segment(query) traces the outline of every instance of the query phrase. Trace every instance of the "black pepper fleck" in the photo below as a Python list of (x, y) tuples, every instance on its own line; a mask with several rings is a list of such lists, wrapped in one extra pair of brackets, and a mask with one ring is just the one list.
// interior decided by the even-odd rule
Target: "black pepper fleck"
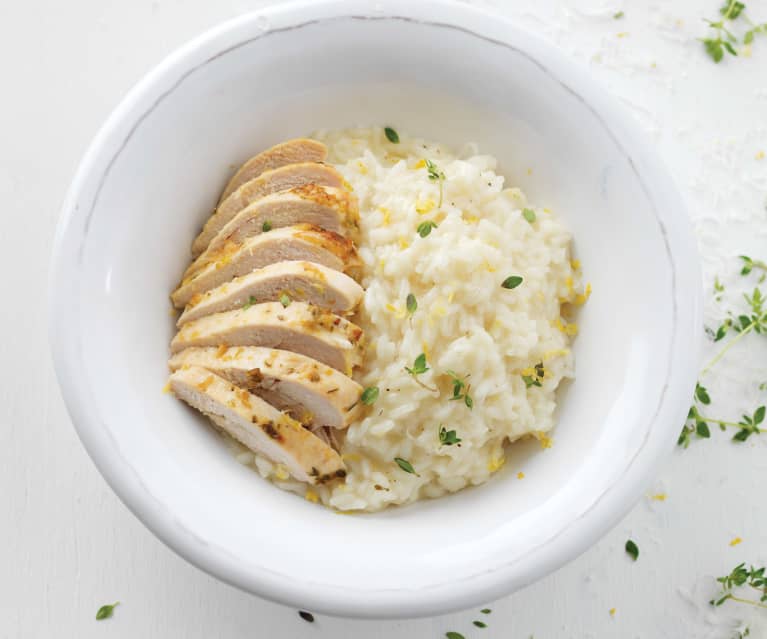
[(311, 613), (304, 611), (298, 611), (299, 616), (304, 620), (310, 623), (314, 623), (314, 617)]

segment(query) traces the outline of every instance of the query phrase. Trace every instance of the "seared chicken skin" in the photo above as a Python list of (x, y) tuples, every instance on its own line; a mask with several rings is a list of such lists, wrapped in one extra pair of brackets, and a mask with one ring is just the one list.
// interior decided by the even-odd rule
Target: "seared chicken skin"
[(317, 263), (302, 261), (282, 261), (261, 268), (223, 284), (191, 299), (177, 322), (178, 326), (207, 315), (241, 308), (246, 305), (278, 300), (285, 295), (296, 301), (304, 301), (339, 314), (347, 315), (353, 312), (361, 301), (364, 291), (360, 285), (347, 275)]
[(285, 166), (265, 172), (241, 185), (224, 200), (217, 208), (193, 243), (192, 252), (195, 258), (201, 254), (220, 230), (241, 210), (262, 197), (274, 193), (309, 184), (339, 188), (343, 187), (343, 177), (333, 168), (319, 163), (299, 163)]
[(325, 145), (315, 140), (304, 138), (298, 138), (281, 143), (266, 150), (251, 158), (242, 165), (226, 185), (220, 197), (220, 203), (240, 186), (246, 182), (259, 176), (261, 173), (295, 163), (324, 162), (327, 156), (327, 149)]
[(360, 263), (353, 242), (337, 234), (308, 225), (295, 225), (260, 234), (247, 239), (241, 244), (231, 244), (218, 260), (210, 263), (183, 281), (171, 297), (173, 304), (179, 309), (188, 304), (194, 297), (233, 279), (274, 263), (296, 260), (314, 262), (335, 270), (355, 272)]
[(178, 369), (170, 377), (170, 389), (179, 398), (211, 418), (215, 424), (253, 451), (262, 454), (273, 462), (283, 464), (295, 479), (313, 484), (323, 483), (346, 475), (345, 466), (338, 453), (326, 443), (294, 420), (252, 393), (235, 386), (221, 377), (200, 366)]
[(285, 308), (281, 302), (268, 302), (237, 310), (219, 313), (186, 323), (171, 341), (171, 352), (176, 353), (190, 347), (217, 346), (224, 344), (231, 346), (258, 346), (286, 350), (306, 355), (346, 374), (351, 374), (353, 367), (361, 364), (363, 331), (356, 325), (339, 316), (302, 302), (292, 302)]
[(173, 371), (190, 366), (205, 368), (234, 384), (260, 396), (275, 407), (287, 412), (295, 419), (314, 428), (321, 426), (345, 429), (359, 415), (362, 387), (348, 377), (318, 361), (300, 354), (283, 350), (250, 346), (242, 347), (222, 347), (188, 348), (172, 356), (168, 364)]

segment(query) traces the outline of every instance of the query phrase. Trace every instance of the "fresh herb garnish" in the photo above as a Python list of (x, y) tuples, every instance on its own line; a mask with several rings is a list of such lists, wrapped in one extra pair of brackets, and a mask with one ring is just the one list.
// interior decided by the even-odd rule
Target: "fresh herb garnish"
[(444, 172), (439, 169), (435, 163), (428, 159), (425, 160), (429, 180), (439, 182), (439, 199), (438, 208), (442, 206), (443, 198), (443, 183), (446, 178)]
[(361, 400), (363, 404), (367, 405), (371, 405), (375, 403), (379, 396), (379, 387), (375, 386), (365, 388), (361, 396)]
[(304, 620), (310, 623), (314, 622), (314, 617), (311, 613), (304, 611), (298, 611), (299, 616)]
[(279, 300), (283, 307), (286, 308), (291, 304), (291, 299), (286, 293), (282, 293), (279, 298)]
[(639, 554), (639, 549), (637, 545), (633, 540), (630, 539), (626, 541), (625, 548), (626, 553), (634, 560), (632, 561), (637, 561)]
[(262, 227), (262, 232), (268, 232), (273, 229), (272, 228), (272, 224), (267, 220), (263, 222)]
[(751, 273), (754, 268), (757, 268), (767, 272), (767, 263), (763, 261), (759, 260), (755, 260), (745, 255), (738, 256), (743, 262), (743, 266), (740, 272), (741, 275), (745, 276)]
[(534, 210), (529, 208), (523, 208), (522, 214), (525, 220), (531, 224), (536, 221), (536, 214)]
[(456, 373), (450, 370), (445, 372), (451, 377), (451, 381), (453, 385), (453, 395), (449, 400), (463, 400), (466, 406), (470, 409), (473, 407), (473, 400), (469, 394), (470, 385), (467, 386), (464, 380), (468, 375), (462, 378)]
[(445, 633), (445, 637), (448, 639), (465, 639), (463, 635), (457, 632), (450, 631)]
[(763, 333), (767, 334), (767, 300), (760, 288), (755, 288), (751, 295), (744, 294), (743, 297), (749, 307), (750, 313), (737, 315), (731, 314), (724, 320), (715, 333), (714, 341), (719, 341), (725, 337), (730, 330), (739, 334), (729, 341), (725, 347), (704, 367), (702, 374), (707, 373), (726, 353), (732, 346), (752, 331), (759, 334)]
[(479, 628), (486, 628), (487, 626), (487, 624), (481, 621), (475, 620), (471, 623), (473, 623), (473, 625)]
[(508, 277), (502, 282), (501, 286), (506, 289), (513, 289), (519, 286), (523, 282), (523, 278), (520, 276), (514, 275)]
[(460, 443), (462, 440), (456, 436), (456, 430), (447, 430), (444, 426), (440, 426), (439, 431), (439, 440), (442, 445), (446, 445), (448, 446)]
[(734, 56), (739, 56), (733, 45), (739, 43), (738, 37), (728, 29), (727, 25), (731, 22), (736, 20), (742, 15), (752, 28), (744, 33), (742, 43), (749, 46), (757, 34), (767, 34), (767, 23), (759, 24), (752, 23), (744, 13), (747, 5), (737, 0), (726, 0), (719, 12), (722, 18), (716, 21), (704, 20), (709, 26), (712, 32), (709, 37), (700, 39), (704, 46), (706, 52), (717, 64), (722, 60), (726, 52)]
[(438, 226), (435, 222), (431, 220), (427, 220), (419, 224), (417, 228), (417, 232), (422, 239), (428, 236), (433, 228), (438, 228)]
[(400, 140), (398, 134), (396, 130), (388, 126), (384, 128), (384, 132), (386, 137), (391, 143), (398, 144)]
[(406, 309), (409, 315), (413, 315), (417, 309), (418, 305), (415, 296), (411, 293), (409, 293), (406, 298)]
[(624, 11), (619, 11), (613, 15), (613, 19), (617, 20), (623, 18), (625, 14)]
[(411, 463), (403, 458), (395, 457), (394, 460), (401, 469), (406, 472), (410, 474), (414, 474), (418, 476)]
[(492, 610), (488, 608), (485, 608), (480, 611), (483, 614), (489, 614), (493, 611)]
[(101, 620), (106, 619), (112, 617), (115, 607), (119, 605), (119, 601), (112, 604), (102, 605), (98, 610), (95, 616), (96, 620)]
[(370, 406), (374, 404), (378, 398), (378, 392), (379, 394), (378, 386), (368, 386), (362, 393), (360, 396), (360, 401), (366, 406)]
[(693, 405), (689, 409), (687, 419), (678, 439), (678, 445), (688, 448), (693, 433), (697, 438), (708, 439), (711, 435), (709, 423), (717, 424), (722, 432), (729, 428), (734, 428), (738, 429), (731, 439), (737, 442), (744, 442), (752, 435), (761, 433), (760, 425), (764, 422), (767, 411), (767, 406), (763, 405), (756, 408), (751, 415), (744, 414), (740, 421), (736, 422), (717, 419), (702, 415), (698, 405), (708, 406), (712, 402), (707, 390), (698, 382), (695, 389)]
[(426, 365), (426, 357), (424, 353), (422, 353), (414, 359), (414, 363), (412, 368), (406, 366), (405, 369), (410, 375), (415, 376), (422, 374), (430, 370)]
[(246, 310), (257, 303), (257, 299), (253, 296), (249, 296), (247, 302), (243, 305), (242, 310)]
[(545, 369), (543, 362), (539, 362), (531, 369), (526, 369), (523, 371), (521, 376), (525, 384), (526, 388), (534, 387), (542, 387), (541, 381), (545, 376)]
[[(747, 569), (745, 563), (741, 563), (732, 570), (730, 574), (716, 579), (722, 586), (722, 591), (719, 596), (709, 602), (712, 606), (719, 606), (729, 600), (752, 605), (763, 608), (767, 608), (767, 572), (765, 567), (756, 568), (752, 566)], [(758, 600), (748, 599), (737, 596), (733, 593), (733, 589), (748, 586), (757, 591), (760, 596)]]
[(418, 376), (430, 370), (430, 369), (427, 365), (425, 353), (422, 353), (415, 358), (412, 368), (405, 366), (406, 372), (413, 377), (416, 382), (424, 388), (433, 392), (439, 390), (425, 384), (418, 379)]

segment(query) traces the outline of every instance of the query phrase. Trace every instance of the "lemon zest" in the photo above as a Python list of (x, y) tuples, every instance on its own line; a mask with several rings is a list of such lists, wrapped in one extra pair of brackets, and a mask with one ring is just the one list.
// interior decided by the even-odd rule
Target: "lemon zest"
[(413, 167), (414, 170), (420, 169), (425, 167), (426, 163), (425, 159), (420, 159)]
[(305, 499), (313, 503), (318, 503), (319, 499), (318, 495), (314, 492), (310, 490), (307, 490), (305, 494)]
[(501, 469), (505, 465), (506, 461), (505, 456), (497, 457), (492, 456), (489, 460), (487, 466), (489, 472), (494, 473)]
[(652, 494), (648, 497), (652, 500), (655, 501), (665, 502), (667, 498), (667, 494), (665, 493), (657, 493), (656, 494)]
[(741, 537), (740, 538), (739, 536), (734, 538), (729, 542), (729, 546), (732, 547), (739, 545), (743, 541)]
[(283, 481), (289, 479), (290, 476), (286, 468), (281, 464), (276, 464), (274, 471), (274, 476), (279, 480)]
[(517, 473), (517, 479), (521, 480), (525, 478), (525, 476), (524, 472), (521, 471)]
[(382, 214), (382, 226), (388, 226), (390, 222), (391, 211), (388, 208), (380, 206), (379, 210)]
[(592, 287), (590, 283), (587, 283), (585, 288), (583, 292), (576, 295), (574, 299), (574, 304), (578, 306), (584, 305), (589, 299), (592, 292)]
[(417, 200), (415, 206), (415, 210), (419, 215), (423, 215), (428, 213), (433, 210), (436, 205), (434, 201), (430, 199), (423, 201)]
[(764, 150), (761, 150), (755, 154), (755, 159), (760, 160), (764, 159), (766, 154)]
[(166, 382), (162, 389), (162, 392), (167, 394), (171, 392), (171, 389), (170, 382)]
[(547, 449), (551, 448), (553, 444), (553, 440), (549, 437), (547, 433), (540, 431), (536, 431), (534, 434), (543, 449)]

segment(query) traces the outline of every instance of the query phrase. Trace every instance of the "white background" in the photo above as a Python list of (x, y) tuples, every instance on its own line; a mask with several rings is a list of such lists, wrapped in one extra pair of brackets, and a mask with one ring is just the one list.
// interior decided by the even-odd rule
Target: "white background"
[[(767, 562), (767, 434), (739, 446), (717, 430), (711, 439), (673, 453), (649, 494), (666, 494), (665, 502), (646, 498), (610, 534), (576, 561), (512, 597), (489, 603), (490, 616), (469, 610), (440, 618), (411, 621), (361, 622), (320, 617), (310, 626), (296, 612), (258, 599), (218, 582), (182, 561), (144, 529), (109, 490), (82, 449), (66, 413), (53, 374), (46, 339), (46, 276), (57, 212), (78, 160), (103, 120), (134, 82), (179, 44), (220, 21), (266, 5), (267, 1), (93, 0), (2, 2), (0, 6), (0, 200), (3, 208), (0, 235), (0, 496), (0, 637), (156, 638), (439, 638), (448, 630), (460, 631), (469, 639), (735, 638), (739, 622), (751, 624), (751, 637), (767, 638), (767, 611), (730, 603), (714, 611), (706, 603), (717, 587), (711, 577), (727, 573), (738, 562)], [(704, 262), (709, 325), (738, 304), (738, 253), (767, 259), (767, 159), (757, 159), (767, 148), (767, 35), (755, 40), (752, 54), (714, 65), (695, 39), (707, 31), (701, 17), (715, 18), (719, 0), (553, 0), (490, 2), (476, 3), (508, 14), (590, 69), (591, 73), (626, 104), (658, 147), (683, 192), (696, 226)], [(757, 384), (767, 381), (767, 336), (751, 335), (703, 380), (715, 400), (708, 412), (729, 420), (767, 400)], [(96, 622), (93, 615), (103, 602), (122, 601), (112, 620)], [(753, 20), (767, 21), (767, 1), (747, 0)], [(715, 274), (729, 287), (723, 301), (716, 304), (710, 294)], [(622, 549), (629, 536), (640, 544), (640, 560), (632, 564)], [(474, 628), (470, 621), (481, 617), (489, 628)]]

